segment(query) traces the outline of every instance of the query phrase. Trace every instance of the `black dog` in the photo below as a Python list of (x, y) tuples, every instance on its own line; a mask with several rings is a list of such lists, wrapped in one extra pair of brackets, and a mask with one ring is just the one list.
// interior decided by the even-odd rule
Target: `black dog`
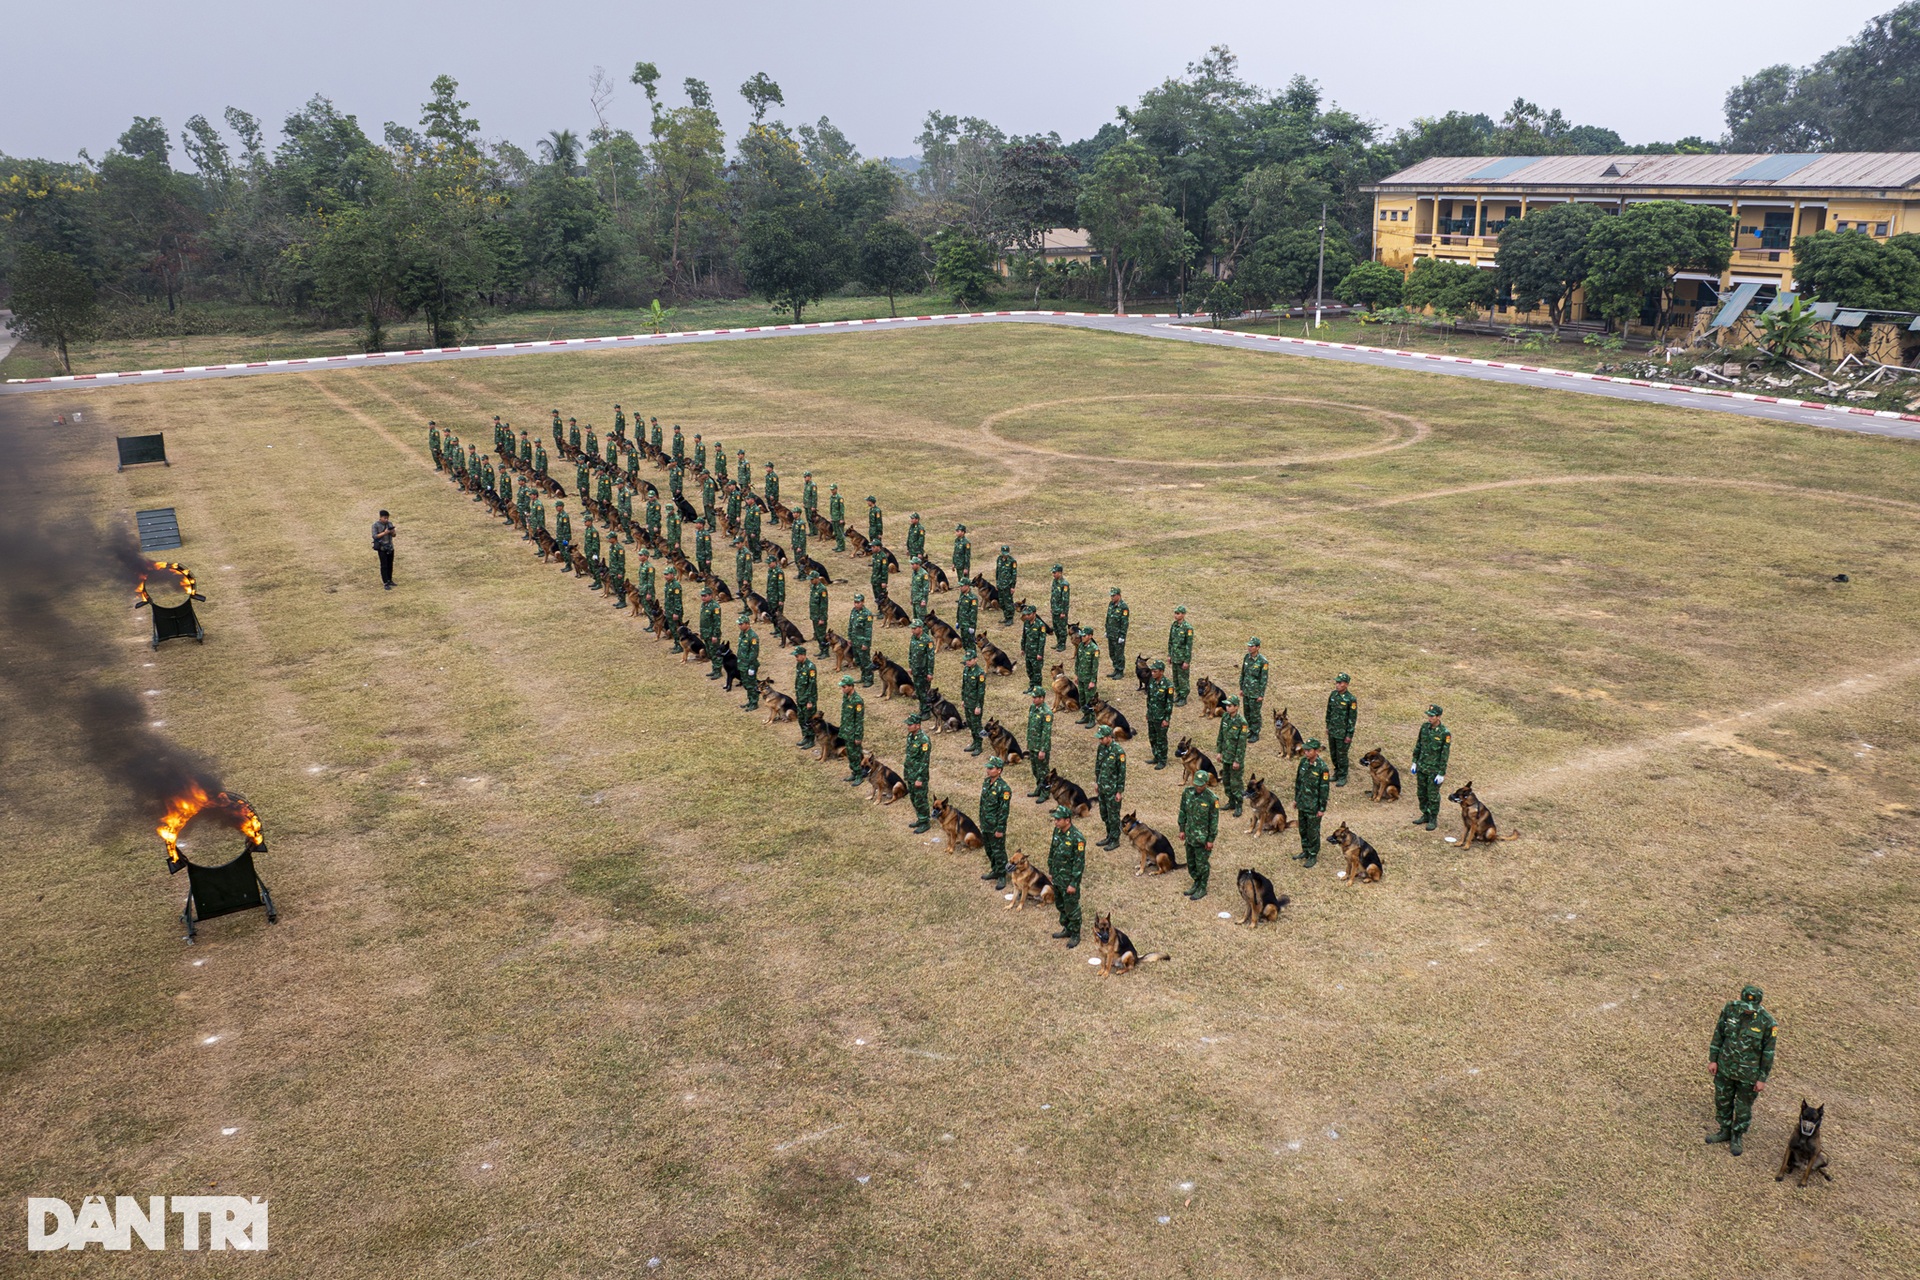
[(1805, 1187), (1812, 1174), (1817, 1171), (1825, 1179), (1831, 1182), (1831, 1176), (1826, 1169), (1828, 1158), (1821, 1149), (1820, 1133), (1824, 1112), (1824, 1104), (1817, 1108), (1810, 1106), (1804, 1098), (1801, 1103), (1799, 1120), (1776, 1177), (1776, 1182), (1783, 1180), (1796, 1168), (1804, 1169), (1797, 1185)]

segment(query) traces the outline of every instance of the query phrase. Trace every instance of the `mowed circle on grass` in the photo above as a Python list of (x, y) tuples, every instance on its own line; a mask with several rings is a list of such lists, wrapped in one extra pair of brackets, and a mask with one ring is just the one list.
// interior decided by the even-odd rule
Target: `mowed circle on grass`
[(1406, 447), (1427, 436), (1426, 425), (1409, 416), (1374, 407), (1326, 400), (1249, 394), (1146, 394), (1048, 400), (1001, 411), (983, 421), (981, 431), (1001, 441), (1053, 456), (1092, 461), (1132, 461), (1212, 466), (1281, 466), (1361, 457)]

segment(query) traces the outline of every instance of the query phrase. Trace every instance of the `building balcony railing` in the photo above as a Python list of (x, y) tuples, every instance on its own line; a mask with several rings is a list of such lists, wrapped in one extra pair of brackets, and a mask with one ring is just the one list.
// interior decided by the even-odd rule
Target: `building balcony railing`
[(1793, 260), (1792, 254), (1783, 249), (1746, 248), (1735, 249), (1733, 256), (1734, 263), (1757, 264), (1761, 263), (1791, 265)]
[(1498, 236), (1477, 236), (1470, 234), (1438, 234), (1416, 233), (1413, 238), (1416, 246), (1434, 245), (1488, 249), (1498, 249)]

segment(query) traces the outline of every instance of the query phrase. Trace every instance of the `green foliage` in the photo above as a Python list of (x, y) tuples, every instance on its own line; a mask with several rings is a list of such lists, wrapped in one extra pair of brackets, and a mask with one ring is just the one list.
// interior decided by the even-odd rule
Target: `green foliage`
[[(1920, 311), (1920, 258), (1903, 243), (1878, 241), (1861, 233), (1823, 231), (1794, 239), (1795, 278), (1802, 290), (1817, 299), (1856, 308)], [(1920, 236), (1907, 235), (1896, 239), (1910, 243), (1920, 240)]]
[(1424, 257), (1418, 259), (1406, 278), (1403, 293), (1404, 305), (1415, 310), (1431, 310), (1435, 316), (1450, 319), (1467, 318), (1491, 306), (1495, 292), (1495, 273), (1466, 263)]
[(924, 283), (927, 273), (925, 258), (920, 238), (908, 227), (896, 221), (878, 221), (868, 228), (861, 240), (858, 255), (858, 278), (869, 287), (885, 293), (888, 297), (890, 315), (896, 314), (894, 300), (896, 294), (917, 289)]
[(99, 316), (94, 283), (71, 257), (27, 244), (17, 248), (9, 277), (14, 328), (26, 337), (58, 350), (64, 370), (71, 374), (70, 345), (89, 336)]
[(1713, 208), (1674, 201), (1651, 201), (1629, 205), (1621, 215), (1603, 217), (1593, 225), (1587, 240), (1588, 275), (1584, 285), (1587, 308), (1616, 320), (1630, 320), (1652, 304), (1663, 330), (1670, 314), (1674, 273), (1683, 270), (1721, 273), (1731, 259), (1733, 222), (1730, 216)]
[(1510, 296), (1523, 311), (1546, 306), (1556, 327), (1565, 321), (1572, 295), (1589, 274), (1588, 240), (1596, 223), (1606, 216), (1593, 204), (1572, 201), (1536, 208), (1524, 218), (1509, 221), (1499, 234), (1497, 288)]
[(1343, 276), (1333, 290), (1333, 296), (1343, 303), (1364, 305), (1370, 310), (1397, 307), (1403, 296), (1405, 277), (1402, 272), (1383, 263), (1369, 260), (1357, 264)]
[(1242, 290), (1230, 279), (1213, 279), (1207, 288), (1202, 304), (1216, 328), (1224, 327), (1227, 320), (1242, 312), (1244, 300)]
[(652, 301), (645, 319), (645, 324), (648, 332), (657, 335), (668, 331), (670, 319), (674, 313), (672, 309), (662, 307), (660, 300), (656, 297)]
[(1920, 0), (1910, 0), (1869, 21), (1859, 35), (1803, 69), (1783, 64), (1761, 69), (1730, 90), (1725, 99), (1726, 147), (1736, 151), (1904, 151), (1920, 149)]
[[(1266, 237), (1256, 245), (1236, 274), (1250, 300), (1272, 303), (1290, 303), (1314, 298), (1321, 278), (1321, 236), (1317, 226), (1289, 228)], [(1356, 263), (1345, 237), (1330, 224), (1325, 239), (1325, 279), (1331, 287), (1346, 276)]]
[(765, 72), (757, 72), (740, 86), (740, 94), (747, 103), (752, 113), (754, 125), (760, 124), (769, 108), (774, 105), (784, 105), (784, 97), (778, 85)]
[(977, 307), (990, 299), (997, 278), (994, 271), (995, 253), (986, 242), (970, 237), (956, 227), (936, 236), (933, 242), (935, 258), (933, 276), (938, 285), (961, 307)]
[(1197, 250), (1197, 244), (1170, 207), (1161, 202), (1161, 177), (1156, 159), (1139, 143), (1129, 139), (1106, 151), (1083, 182), (1076, 208), (1078, 221), (1108, 264), (1116, 312), (1125, 315), (1125, 299), (1130, 285), (1141, 278), (1187, 262)]
[(743, 230), (740, 257), (741, 272), (751, 290), (778, 308), (791, 311), (796, 324), (801, 321), (804, 308), (838, 287), (844, 280), (845, 245), (830, 211), (821, 202), (810, 202), (766, 210), (748, 216)]
[(1795, 298), (1787, 308), (1763, 314), (1758, 323), (1761, 348), (1773, 363), (1781, 365), (1808, 357), (1825, 348), (1824, 323), (1818, 320), (1804, 298)]

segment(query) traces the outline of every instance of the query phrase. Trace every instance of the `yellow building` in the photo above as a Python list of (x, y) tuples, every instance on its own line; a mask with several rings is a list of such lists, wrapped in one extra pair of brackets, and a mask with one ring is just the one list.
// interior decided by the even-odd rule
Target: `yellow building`
[[(1920, 153), (1432, 157), (1367, 188), (1374, 196), (1373, 257), (1406, 270), (1420, 257), (1433, 257), (1493, 268), (1501, 227), (1549, 203), (1583, 201), (1616, 213), (1635, 201), (1674, 200), (1720, 208), (1736, 217), (1735, 248), (1728, 270), (1718, 274), (1682, 272), (1675, 305), (1685, 312), (1710, 307), (1743, 283), (1783, 292), (1792, 287), (1792, 238), (1826, 229), (1857, 232), (1882, 239), (1905, 232), (1920, 232)], [(1570, 318), (1586, 318), (1577, 298)]]

